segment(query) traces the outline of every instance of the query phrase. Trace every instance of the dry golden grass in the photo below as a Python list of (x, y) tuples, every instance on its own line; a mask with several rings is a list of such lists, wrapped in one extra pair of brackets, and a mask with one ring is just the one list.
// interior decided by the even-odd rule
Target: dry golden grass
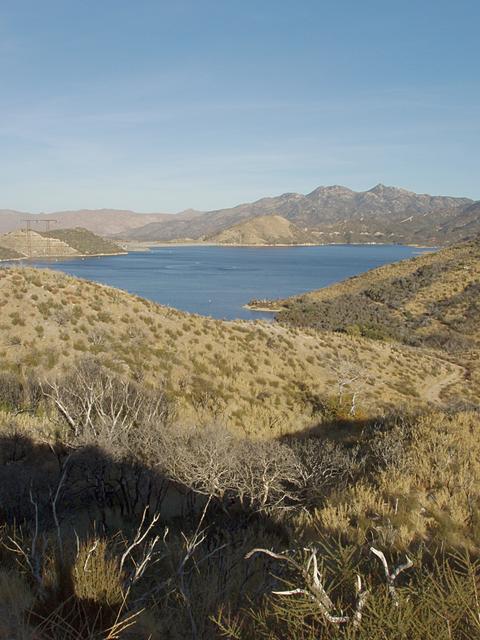
[(478, 507), (480, 500), (480, 442), (478, 436), (479, 416), (477, 412), (461, 412), (456, 414), (432, 413), (419, 418), (408, 426), (408, 433), (401, 425), (383, 435), (375, 434), (374, 449), (383, 452), (386, 458), (385, 468), (373, 477), (366, 476), (358, 483), (346, 490), (333, 493), (322, 507), (307, 517), (300, 517), (307, 529), (312, 527), (320, 535), (329, 534), (340, 535), (361, 546), (374, 538), (383, 546), (406, 550), (419, 549), (423, 545), (436, 548), (467, 549), (475, 554), (480, 553), (480, 526)]
[(28, 255), (39, 257), (50, 255), (63, 256), (71, 256), (78, 255), (77, 251), (66, 243), (58, 239), (52, 239), (49, 241), (40, 234), (34, 231), (27, 232), (26, 230), (17, 230), (0, 236), (0, 244), (3, 248), (7, 248), (16, 252), (24, 257)]
[(267, 215), (253, 218), (227, 228), (219, 233), (206, 239), (215, 243), (231, 245), (283, 245), (313, 243), (315, 239), (312, 234), (304, 231), (288, 220), (278, 215)]
[(53, 272), (28, 268), (10, 268), (0, 270), (0, 357), (3, 368), (27, 377), (31, 373), (49, 378), (64, 375), (76, 359), (92, 353), (112, 370), (153, 385), (164, 385), (178, 401), (180, 420), (193, 423), (219, 421), (246, 435), (268, 437), (306, 428), (320, 421), (314, 410), (315, 400), (337, 397), (340, 383), (354, 374), (355, 382), (344, 386), (344, 394), (357, 393), (357, 405), (366, 417), (406, 408), (415, 409), (442, 405), (448, 397), (449, 389), (455, 389), (455, 399), (467, 399), (468, 391), (463, 389), (464, 367), (444, 361), (441, 354), (397, 344), (384, 343), (359, 337), (297, 329), (266, 322), (226, 322), (187, 314), (128, 294), (122, 291)]
[[(425, 310), (425, 305), (430, 302), (444, 299), (453, 295), (472, 283), (478, 282), (480, 275), (480, 265), (478, 261), (480, 248), (480, 240), (463, 243), (436, 251), (428, 252), (406, 260), (385, 265), (324, 288), (312, 291), (307, 294), (302, 294), (302, 298), (306, 296), (312, 300), (332, 299), (345, 293), (352, 294), (359, 294), (369, 286), (386, 283), (392, 278), (407, 278), (411, 276), (421, 268), (437, 265), (444, 265), (441, 278), (434, 281), (430, 287), (426, 288), (421, 287), (409, 301), (409, 309), (416, 311)], [(277, 306), (281, 307), (285, 300), (279, 300)]]
[[(457, 353), (334, 332), (271, 323), (224, 322), (179, 312), (104, 286), (47, 271), (15, 267), (0, 270), (0, 435), (2, 439), (2, 486), (0, 542), (0, 637), (45, 640), (136, 638), (239, 638), (292, 639), (343, 638), (351, 640), (469, 640), (480, 637), (478, 576), (480, 547), (480, 451), (478, 411), (454, 408), (457, 403), (479, 404), (478, 373), (470, 352)], [(66, 379), (76, 361), (91, 354), (117, 375), (142, 383), (134, 387), (162, 388), (177, 401), (178, 413), (169, 423), (133, 419), (131, 428), (115, 438), (71, 439), (50, 402), (32, 402), (38, 380)], [(301, 573), (245, 556), (256, 547), (285, 550), (303, 563), (307, 549), (317, 548), (324, 582), (337, 610), (351, 614), (355, 605), (354, 580), (360, 574), (369, 592), (360, 626), (331, 624), (309, 597), (268, 595), (278, 585), (303, 586)], [(466, 293), (475, 290), (478, 264), (471, 267), (471, 253), (460, 258), (458, 248), (444, 254), (452, 258), (448, 274), (410, 292), (407, 313), (428, 319), (420, 330), (433, 333), (444, 320), (454, 323), (473, 309)], [(414, 565), (397, 580), (398, 607), (388, 592), (383, 569), (369, 547), (384, 551), (392, 568), (410, 556)], [(120, 558), (142, 528), (144, 515), (153, 504), (161, 516), (124, 565)], [(418, 261), (386, 268), (386, 280), (375, 272), (365, 277), (381, 288), (396, 278), (410, 280), (406, 269), (419, 270)], [(290, 432), (308, 431), (274, 442), (253, 444), (223, 431), (223, 425), (247, 437), (274, 438)], [(166, 478), (182, 507), (168, 512), (168, 500), (159, 499)], [(155, 546), (155, 554), (136, 583), (132, 571)], [(261, 488), (270, 487), (268, 507), (255, 497)], [(194, 508), (196, 499), (210, 507), (200, 519)], [(444, 311), (444, 316), (429, 316), (433, 304)], [(30, 402), (16, 402), (15, 393), (26, 394)], [(440, 255), (421, 257), (420, 268)], [(40, 505), (40, 530), (37, 535), (36, 505)], [(275, 487), (289, 495), (278, 502)], [(101, 369), (89, 368), (94, 383)], [(477, 339), (478, 325), (467, 325)], [(357, 278), (339, 287), (358, 286)], [(58, 506), (61, 526), (54, 524)], [(58, 503), (52, 501), (57, 486)]]
[(0, 235), (0, 260), (6, 260), (10, 258), (18, 258), (28, 256), (42, 257), (49, 256), (63, 256), (100, 255), (123, 253), (123, 249), (112, 241), (103, 238), (84, 228), (75, 228), (73, 229), (61, 229), (45, 232), (21, 229)]
[(89, 540), (81, 545), (78, 551), (72, 571), (73, 575), (74, 591), (77, 598), (107, 605), (111, 607), (120, 607), (124, 597), (122, 583), (122, 577), (119, 567), (118, 559), (112, 555), (109, 557), (107, 543), (103, 540)]
[[(361, 335), (374, 339), (416, 346), (418, 355), (425, 353), (418, 347), (427, 348), (440, 357), (464, 368), (465, 375), (460, 378), (454, 375), (446, 378), (441, 391), (431, 379), (427, 384), (445, 400), (452, 401), (468, 398), (469, 403), (478, 405), (480, 394), (480, 285), (480, 238), (435, 252), (424, 254), (411, 259), (381, 267), (331, 286), (284, 300), (258, 303), (279, 311), (278, 320), (288, 326), (311, 327), (323, 332), (330, 329), (347, 334)], [(427, 396), (433, 392), (426, 390)]]

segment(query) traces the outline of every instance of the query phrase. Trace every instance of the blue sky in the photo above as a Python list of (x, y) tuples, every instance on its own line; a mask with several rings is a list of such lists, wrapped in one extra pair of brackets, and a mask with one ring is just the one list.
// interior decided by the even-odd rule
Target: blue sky
[(102, 207), (131, 208), (140, 211), (175, 211), (190, 207), (210, 210), (288, 191), (307, 192), (322, 184), (342, 184), (361, 191), (381, 182), (423, 192), (480, 197), (480, 2), (476, 0), (296, 0), (155, 0), (0, 0), (0, 207), (34, 211)]

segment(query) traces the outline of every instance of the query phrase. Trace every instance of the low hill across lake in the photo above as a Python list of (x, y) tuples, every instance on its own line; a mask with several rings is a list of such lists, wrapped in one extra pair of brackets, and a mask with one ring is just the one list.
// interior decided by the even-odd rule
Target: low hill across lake
[(80, 254), (85, 256), (94, 255), (108, 255), (122, 253), (126, 253), (119, 245), (112, 241), (104, 238), (84, 228), (76, 228), (72, 229), (62, 229), (40, 233), (44, 237), (59, 240), (67, 244)]
[(23, 229), (0, 235), (0, 259), (5, 260), (31, 257), (35, 258), (48, 257), (68, 257), (102, 255), (112, 255), (126, 253), (119, 245), (109, 240), (104, 239), (88, 230), (80, 228), (41, 232)]
[(23, 258), (24, 256), (16, 251), (7, 247), (0, 246), (0, 261), (18, 260), (19, 259)]
[(305, 231), (303, 231), (293, 223), (278, 215), (267, 215), (253, 218), (239, 224), (234, 225), (217, 234), (206, 239), (215, 243), (231, 245), (279, 245), (302, 244), (312, 243), (312, 235)]

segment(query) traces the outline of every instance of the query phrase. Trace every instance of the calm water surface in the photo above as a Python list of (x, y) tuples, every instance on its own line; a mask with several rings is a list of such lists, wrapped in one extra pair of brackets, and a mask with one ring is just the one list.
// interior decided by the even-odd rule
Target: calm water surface
[(243, 248), (204, 246), (183, 246), (157, 247), (148, 252), (142, 252), (119, 256), (34, 262), (35, 266), (46, 267), (80, 277), (120, 288), (157, 302), (190, 312), (226, 319), (241, 318), (245, 319), (268, 318), (271, 314), (246, 310), (242, 307), (252, 298), (271, 298), (284, 297), (322, 287), (381, 265), (411, 257), (422, 251), (417, 248), (404, 246), (379, 246), (332, 245), (315, 247)]

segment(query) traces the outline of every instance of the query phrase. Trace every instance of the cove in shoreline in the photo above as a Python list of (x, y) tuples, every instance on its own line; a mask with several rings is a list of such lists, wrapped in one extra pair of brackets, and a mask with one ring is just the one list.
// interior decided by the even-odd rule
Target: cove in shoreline
[(419, 249), (400, 245), (332, 245), (266, 248), (254, 247), (195, 246), (189, 245), (175, 246), (169, 245), (141, 252), (134, 252), (118, 256), (29, 261), (34, 266), (62, 271), (75, 276), (122, 289), (158, 303), (192, 313), (221, 319), (272, 320), (272, 310), (251, 309), (245, 306), (252, 300), (278, 300), (327, 286), (381, 265), (412, 257)]

